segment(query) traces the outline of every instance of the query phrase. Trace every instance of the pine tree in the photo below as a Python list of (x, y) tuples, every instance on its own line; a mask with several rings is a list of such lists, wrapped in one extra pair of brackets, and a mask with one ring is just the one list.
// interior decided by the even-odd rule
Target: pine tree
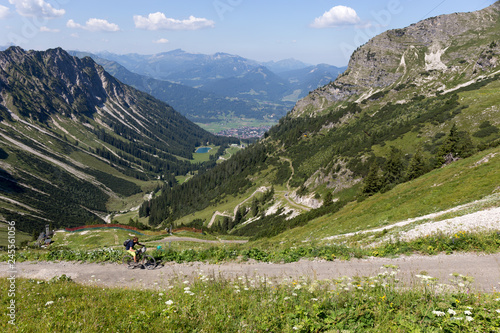
[(426, 163), (424, 157), (420, 148), (415, 152), (415, 153), (409, 163), (409, 165), (407, 173), (409, 180), (413, 180), (413, 179), (417, 178), (426, 173)]
[(441, 167), (443, 164), (448, 163), (460, 158), (465, 158), (471, 156), (474, 152), (474, 146), (470, 137), (469, 133), (466, 131), (459, 131), (454, 123), (449, 133), (444, 142), (438, 150), (436, 158), (436, 167)]
[(253, 217), (257, 216), (257, 215), (259, 211), (259, 206), (258, 202), (256, 198), (254, 198), (252, 202), (251, 210), (251, 214)]
[(381, 186), (381, 180), (379, 176), (379, 169), (378, 164), (374, 161), (371, 165), (367, 175), (364, 180), (364, 183), (362, 189), (362, 193), (366, 195), (372, 195), (376, 193), (380, 190)]
[(400, 151), (396, 147), (391, 147), (391, 151), (389, 157), (386, 162), (384, 169), (383, 176), (383, 187), (390, 188), (404, 181), (404, 171), (405, 171), (403, 159)]

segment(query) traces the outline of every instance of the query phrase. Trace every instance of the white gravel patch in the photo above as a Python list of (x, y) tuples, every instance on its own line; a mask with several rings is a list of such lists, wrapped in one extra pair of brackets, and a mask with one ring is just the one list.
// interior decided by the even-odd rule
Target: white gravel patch
[(443, 233), (449, 235), (451, 235), (461, 231), (470, 232), (493, 231), (500, 230), (500, 207), (489, 209), (450, 219), (448, 219), (436, 222), (430, 222), (417, 226), (411, 230), (404, 232), (400, 232), (399, 235), (402, 240), (409, 240), (437, 233)]

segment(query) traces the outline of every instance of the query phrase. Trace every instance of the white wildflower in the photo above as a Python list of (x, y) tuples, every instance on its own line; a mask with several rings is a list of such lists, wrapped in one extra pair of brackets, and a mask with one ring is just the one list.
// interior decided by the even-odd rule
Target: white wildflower
[(469, 316), (472, 315), (471, 311), (466, 310), (465, 312), (464, 310), (464, 314)]
[(469, 316), (466, 316), (466, 320), (469, 321), (469, 322), (474, 320), (475, 319)]
[(169, 300), (164, 303), (169, 306), (173, 304), (174, 302), (171, 300)]
[(434, 310), (436, 311), (432, 311), (433, 314), (440, 317), (440, 316), (444, 316), (445, 314), (445, 313), (441, 311), (438, 311)]
[(447, 313), (448, 311), (448, 314), (455, 315), (456, 315), (456, 312), (452, 309), (448, 309)]
[(46, 302), (45, 306), (48, 306), (53, 304), (55, 302), (53, 301), (49, 301), (47, 302)]

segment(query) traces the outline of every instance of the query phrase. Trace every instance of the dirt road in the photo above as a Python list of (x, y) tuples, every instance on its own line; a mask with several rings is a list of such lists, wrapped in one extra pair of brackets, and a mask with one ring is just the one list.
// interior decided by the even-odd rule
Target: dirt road
[[(77, 283), (115, 287), (142, 288), (162, 289), (172, 283), (172, 279), (192, 280), (201, 274), (218, 277), (235, 278), (239, 276), (264, 276), (277, 279), (287, 277), (295, 278), (302, 277), (308, 277), (312, 279), (331, 279), (346, 276), (374, 276), (381, 272), (380, 267), (387, 264), (397, 265), (400, 269), (398, 276), (404, 284), (421, 283), (414, 275), (421, 274), (429, 275), (439, 279), (439, 283), (449, 283), (450, 273), (457, 273), (474, 278), (473, 289), (477, 291), (487, 292), (500, 291), (500, 254), (487, 255), (463, 254), (443, 255), (433, 256), (414, 256), (391, 259), (381, 258), (355, 259), (348, 261), (336, 261), (332, 262), (303, 260), (295, 263), (281, 264), (262, 263), (258, 262), (213, 264), (199, 263), (178, 264), (174, 263), (166, 263), (153, 270), (130, 269), (118, 264), (85, 264), (65, 262), (16, 263), (17, 277), (47, 279), (64, 274), (71, 277)], [(0, 263), (0, 276), (8, 276), (6, 263)]]

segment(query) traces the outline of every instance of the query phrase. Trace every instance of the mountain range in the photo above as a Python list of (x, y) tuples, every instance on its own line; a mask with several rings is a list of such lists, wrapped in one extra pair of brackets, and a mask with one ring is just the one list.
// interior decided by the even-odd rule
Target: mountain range
[[(219, 208), (213, 202), (223, 204), (225, 196), (240, 196), (244, 198), (255, 194), (254, 190), (265, 188), (270, 192), (275, 187), (285, 191), (285, 195), (276, 192), (246, 205), (234, 202), (235, 212), (224, 212), (233, 224), (224, 223), (223, 214), (206, 224), (222, 226), (223, 231), (238, 235), (267, 237), (305, 223), (321, 215), (331, 214), (349, 202), (356, 202), (376, 193), (389, 191), (397, 185), (414, 179), (452, 161), (470, 156), (474, 153), (500, 144), (499, 126), (500, 60), (500, 1), (478, 12), (443, 15), (427, 19), (405, 28), (386, 31), (359, 47), (351, 56), (347, 70), (335, 80), (315, 90), (296, 103), (295, 107), (268, 132), (263, 140), (240, 153), (237, 157), (178, 187), (168, 188), (159, 196), (146, 204), (153, 208), (145, 214), (154, 224), (164, 221), (189, 221), (188, 215), (201, 210), (200, 216), (208, 216)], [(198, 196), (195, 189), (202, 183), (204, 187), (203, 195)], [(254, 74), (271, 76), (263, 70), (259, 70)], [(165, 212), (158, 208), (168, 206), (172, 210)], [(216, 177), (217, 183), (209, 182)]]
[(142, 188), (148, 181), (162, 179), (168, 182), (175, 182), (175, 177), (209, 167), (213, 162), (202, 164), (190, 162), (196, 147), (208, 144), (219, 146), (239, 142), (228, 138), (218, 137), (206, 132), (164, 103), (117, 80), (89, 57), (81, 58), (71, 56), (62, 49), (53, 49), (42, 52), (24, 50), (18, 47), (12, 47), (0, 53), (0, 163), (2, 202), (0, 213), (7, 219), (16, 220), (20, 229), (32, 229), (50, 220), (55, 226), (73, 225), (102, 220), (108, 211), (106, 204), (121, 197), (140, 193)]
[[(94, 54), (72, 51), (71, 54), (82, 57), (89, 56), (123, 82), (165, 101), (191, 120), (199, 123), (216, 122), (231, 116), (239, 118), (266, 119), (272, 123), (286, 114), (299, 98), (306, 96), (309, 92), (335, 79), (335, 78), (346, 69), (324, 64), (313, 66), (291, 59), (281, 61), (261, 63), (238, 56), (224, 53), (217, 53), (213, 55), (194, 54), (179, 50), (154, 55), (143, 55), (135, 54), (119, 55), (106, 52)], [(275, 71), (270, 70), (267, 65)]]
[[(215, 161), (235, 139), (214, 136), (191, 122), (167, 104), (122, 82), (129, 81), (155, 92), (185, 89), (186, 99), (202, 90), (214, 98), (224, 91), (224, 100), (243, 100), (248, 103), (263, 104), (298, 98), (304, 89), (291, 84), (329, 76), (318, 66), (277, 73), (262, 65), (236, 56), (221, 54), (210, 56), (187, 54), (180, 50), (167, 54), (152, 56), (127, 55), (103, 61), (103, 67), (87, 56), (75, 57), (60, 48), (40, 52), (11, 47), (0, 53), (0, 212), (4, 220), (15, 220), (20, 230), (31, 231), (48, 222), (57, 226), (72, 226), (101, 221), (109, 214), (128, 208), (140, 206), (137, 218), (153, 227), (174, 224), (200, 226), (209, 231), (256, 238), (269, 237), (319, 219), (318, 230), (307, 230), (303, 233), (321, 233), (324, 227), (335, 222), (333, 214), (343, 207), (352, 207), (369, 197), (397, 189), (400, 184), (410, 182), (458, 160), (500, 146), (500, 39), (500, 1), (478, 12), (444, 15), (427, 19), (405, 28), (386, 31), (361, 46), (352, 54), (347, 70), (334, 80), (318, 88), (308, 82), (311, 92), (303, 98), (260, 140), (216, 165)], [(217, 147), (217, 153), (207, 163), (193, 163), (194, 148), (208, 144)], [(182, 67), (182, 62), (207, 63), (206, 70)], [(156, 78), (146, 77), (147, 69), (139, 64), (145, 61), (147, 67), (158, 68)], [(494, 192), (499, 188), (485, 177), (484, 182)], [(122, 74), (118, 80), (105, 69)], [(179, 185), (176, 176), (190, 179)], [(166, 82), (176, 76), (179, 82)]]

